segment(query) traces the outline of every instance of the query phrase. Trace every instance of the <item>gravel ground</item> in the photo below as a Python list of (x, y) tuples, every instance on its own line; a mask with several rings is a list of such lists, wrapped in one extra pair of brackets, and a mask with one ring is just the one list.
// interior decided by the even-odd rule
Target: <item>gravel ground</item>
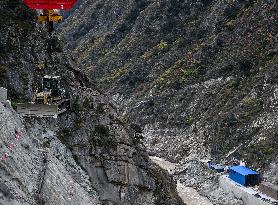
[(203, 163), (196, 159), (192, 159), (189, 161), (185, 162), (177, 167), (174, 177), (175, 179), (180, 181), (183, 185), (187, 187), (191, 187), (196, 189), (200, 195), (207, 197), (212, 204), (219, 205), (243, 205), (243, 202), (235, 197), (233, 194), (224, 192), (222, 188), (219, 187), (219, 178), (222, 174), (217, 173), (211, 170)]
[(182, 184), (179, 181), (177, 184), (177, 188), (179, 195), (183, 200), (186, 204), (193, 205), (213, 205), (207, 198), (202, 196), (194, 189), (190, 187), (186, 187)]

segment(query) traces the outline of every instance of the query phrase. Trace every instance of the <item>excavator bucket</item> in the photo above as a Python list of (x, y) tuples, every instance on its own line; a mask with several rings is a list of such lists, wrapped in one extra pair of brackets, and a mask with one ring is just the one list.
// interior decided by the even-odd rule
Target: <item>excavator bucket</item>
[(18, 104), (17, 105), (17, 111), (20, 115), (30, 117), (50, 117), (57, 118), (58, 115), (66, 111), (66, 109), (61, 109), (60, 110), (59, 105), (53, 104), (54, 105), (42, 104), (24, 103), (20, 103)]

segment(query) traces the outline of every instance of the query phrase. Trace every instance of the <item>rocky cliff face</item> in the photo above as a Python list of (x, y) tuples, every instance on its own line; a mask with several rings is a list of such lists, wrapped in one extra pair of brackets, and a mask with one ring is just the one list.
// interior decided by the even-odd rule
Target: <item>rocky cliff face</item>
[(168, 175), (150, 161), (139, 132), (130, 127), (126, 122), (119, 117), (113, 104), (109, 103), (108, 98), (98, 92), (84, 74), (80, 71), (81, 67), (72, 60), (63, 49), (63, 42), (56, 37), (47, 35), (41, 26), (35, 24), (35, 14), (23, 5), (21, 1), (2, 1), (0, 5), (1, 36), (0, 45), (1, 50), (0, 57), (0, 85), (8, 88), (9, 96), (13, 106), (18, 102), (30, 101), (38, 82), (38, 78), (45, 74), (60, 75), (72, 102), (72, 108), (56, 119), (22, 118), (16, 114), (12, 107), (0, 105), (1, 135), (0, 164), (1, 168), (0, 183), (0, 204), (117, 204), (166, 204), (183, 204), (177, 195), (174, 182)]
[(19, 118), (13, 109), (6, 107), (0, 104), (1, 113), (0, 117), (1, 121), (1, 155), (0, 164), (1, 168), (0, 181), (0, 204), (53, 204), (100, 204), (99, 196), (92, 186), (88, 175), (76, 162), (72, 154), (65, 145), (58, 140), (54, 131), (48, 126), (43, 126), (44, 123), (34, 122), (26, 122)]
[(228, 162), (232, 159), (246, 160), (248, 166), (266, 171), (268, 180), (277, 183), (277, 166), (274, 160), (277, 155), (277, 40), (276, 5), (274, 1), (251, 0), (227, 0), (223, 1), (205, 0), (168, 0), (153, 1), (149, 0), (131, 1), (110, 0), (105, 2), (84, 0), (62, 25), (61, 32), (67, 42), (67, 48), (77, 65), (83, 68), (90, 81), (106, 92), (121, 111), (124, 118), (143, 127), (144, 140), (148, 150), (153, 155), (160, 156), (175, 162), (180, 162), (185, 171), (178, 177), (189, 186), (192, 176), (197, 180), (191, 186), (199, 186), (199, 190), (217, 204), (223, 204), (223, 198), (217, 201), (211, 194), (214, 188), (209, 185), (205, 187), (197, 172), (192, 173), (192, 161), (204, 158), (212, 158), (216, 161)]
[[(151, 163), (145, 148), (141, 141), (141, 134), (126, 125), (117, 115), (113, 108), (104, 97), (89, 88), (83, 91), (77, 90), (73, 94), (76, 98), (74, 108), (74, 112), (61, 117), (59, 127), (58, 138), (68, 145), (80, 165), (88, 174), (93, 184), (100, 196), (101, 201), (114, 204), (182, 204), (175, 194), (175, 187), (172, 183), (172, 179)], [(162, 179), (166, 176), (166, 180)]]

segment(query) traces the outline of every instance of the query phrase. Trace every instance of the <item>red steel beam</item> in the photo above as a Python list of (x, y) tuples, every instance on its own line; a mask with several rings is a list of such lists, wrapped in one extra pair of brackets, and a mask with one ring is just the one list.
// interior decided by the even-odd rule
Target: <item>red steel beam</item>
[(50, 10), (54, 9), (67, 10), (71, 9), (73, 7), (77, 0), (23, 0), (23, 1), (29, 8), (34, 9), (45, 9)]

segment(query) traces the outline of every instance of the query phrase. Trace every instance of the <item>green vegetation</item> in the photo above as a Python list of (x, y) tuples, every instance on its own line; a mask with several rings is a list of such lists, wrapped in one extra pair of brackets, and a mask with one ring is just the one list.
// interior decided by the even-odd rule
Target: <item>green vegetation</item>
[(83, 61), (88, 58), (94, 49), (101, 45), (102, 45), (105, 40), (105, 37), (103, 36), (98, 38), (97, 38), (92, 42), (88, 40), (87, 39), (86, 44), (83, 44), (74, 49), (74, 53), (78, 54), (80, 56), (77, 59), (78, 64), (79, 63)]
[[(26, 102), (26, 100), (19, 98), (13, 98), (11, 101), (11, 105), (16, 111), (17, 105), (18, 103), (22, 103)], [(18, 97), (17, 95), (16, 97)]]
[(173, 46), (175, 46), (179, 47), (184, 45), (185, 43), (185, 39), (181, 37), (180, 37), (173, 42)]
[(79, 98), (79, 96), (76, 96), (74, 102), (73, 102), (71, 107), (71, 111), (76, 112), (80, 111)]
[(156, 46), (161, 50), (168, 48), (168, 43), (166, 42), (167, 41), (161, 40), (159, 44)]
[(259, 140), (257, 142), (253, 143), (246, 148), (247, 149), (242, 150), (242, 156), (244, 159), (248, 159), (249, 163), (256, 166), (258, 168), (266, 168), (273, 159), (273, 156), (277, 156), (278, 152), (277, 153), (278, 147), (278, 141), (274, 139), (278, 137), (274, 134), (269, 133), (265, 136), (261, 136)]
[(85, 127), (84, 122), (84, 120), (80, 114), (81, 113), (77, 113), (75, 121), (75, 125), (74, 129), (77, 129), (75, 130)]
[(154, 52), (151, 50), (146, 51), (143, 55), (142, 55), (139, 57), (145, 60), (150, 59), (152, 56)]
[(225, 27), (230, 31), (232, 31), (234, 29), (236, 21), (235, 23), (235, 20), (231, 20), (225, 23)]
[(166, 69), (159, 77), (155, 82), (156, 84), (160, 86), (164, 85), (168, 85), (170, 84), (170, 80), (169, 79), (173, 71), (173, 67), (169, 67), (171, 68)]
[(34, 65), (40, 70), (42, 70), (46, 68), (46, 63), (39, 63)]
[(95, 133), (96, 133), (104, 137), (108, 137), (109, 135), (109, 130), (108, 126), (104, 125), (96, 125), (95, 128)]
[(192, 125), (194, 121), (193, 117), (189, 116), (189, 117), (185, 119), (185, 125), (189, 125), (188, 126)]
[(263, 62), (259, 69), (262, 71), (263, 71), (269, 67), (270, 65), (274, 65), (278, 63), (278, 55), (276, 54), (267, 59)]
[(238, 120), (235, 114), (231, 114), (227, 116), (224, 120), (225, 124), (229, 126), (233, 126), (237, 124), (238, 122)]
[(44, 141), (42, 147), (45, 148), (50, 148), (50, 142), (49, 141), (45, 141), (45, 143)]
[(16, 102), (12, 100), (11, 102), (11, 106), (12, 106), (15, 111), (17, 107), (17, 103)]
[(24, 31), (25, 34), (27, 34), (29, 30), (30, 31), (32, 28), (32, 26), (28, 21), (19, 19), (16, 19), (14, 20), (17, 25), (17, 28), (22, 29), (20, 30)]
[(250, 97), (245, 97), (242, 101), (242, 103), (246, 106), (254, 106), (256, 104), (256, 100)]
[(83, 102), (83, 107), (87, 109), (89, 109), (91, 107), (89, 98), (87, 97), (85, 97), (85, 100)]
[(103, 109), (104, 104), (102, 103), (101, 103), (97, 105), (96, 112), (98, 114), (104, 114), (105, 112), (104, 107)]
[(105, 83), (112, 82), (116, 80), (125, 74), (128, 70), (131, 65), (131, 63), (126, 63), (124, 66), (117, 69), (109, 75), (99, 80), (99, 83)]
[(245, 97), (242, 101), (243, 106), (244, 106), (242, 111), (239, 117), (240, 117), (240, 121), (243, 122), (249, 121), (253, 119), (263, 108), (262, 106), (263, 104), (262, 100), (258, 99), (256, 99), (249, 97)]
[(182, 62), (183, 61), (179, 60), (177, 61), (170, 67), (163, 72), (155, 82), (158, 86), (163, 86), (168, 85), (172, 82), (170, 81), (173, 74), (175, 70), (179, 68), (182, 64)]
[(100, 146), (107, 150), (107, 152), (111, 152), (111, 150), (115, 150), (117, 147), (117, 143), (114, 138), (110, 133), (109, 127), (106, 125), (96, 125), (94, 130), (91, 134), (90, 138), (90, 142), (92, 146)]
[(188, 81), (188, 79), (192, 78), (196, 76), (197, 76), (198, 72), (197, 70), (191, 67), (187, 67), (183, 61), (181, 60), (177, 60), (174, 64), (163, 72), (154, 83), (160, 87), (168, 86), (173, 83), (178, 82), (183, 85), (185, 85)]
[[(161, 169), (158, 165), (154, 164), (150, 166), (147, 173), (155, 179), (155, 185), (154, 196), (156, 197), (155, 204), (159, 204), (160, 205), (165, 204), (183, 204), (177, 193), (175, 183), (173, 179), (168, 175), (166, 170), (162, 169)], [(176, 200), (173, 200), (175, 197)], [(175, 202), (177, 199), (176, 203)]]

